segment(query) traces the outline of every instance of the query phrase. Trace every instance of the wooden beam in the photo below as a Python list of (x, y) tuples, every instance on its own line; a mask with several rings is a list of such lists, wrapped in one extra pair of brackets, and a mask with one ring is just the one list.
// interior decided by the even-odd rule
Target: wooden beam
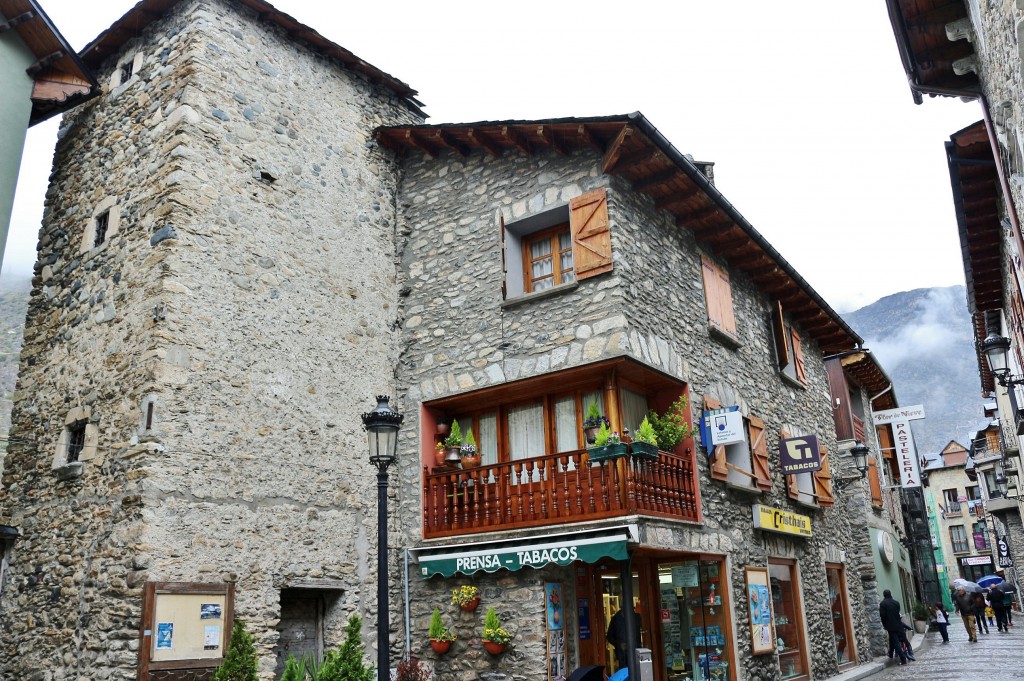
[(620, 156), (615, 166), (612, 170), (605, 172), (611, 172), (624, 170), (641, 163), (664, 158), (660, 149), (652, 145), (631, 153)]
[[(721, 209), (717, 206), (709, 206), (696, 211), (681, 215), (676, 220), (676, 225), (682, 227), (689, 227), (689, 223), (694, 222), (698, 222), (714, 215), (721, 213)], [(697, 229), (690, 227), (691, 231)]]
[(577, 130), (577, 134), (585, 141), (596, 151), (601, 154), (605, 153), (605, 147), (597, 138), (586, 124), (579, 124)]
[(36, 15), (33, 11), (29, 10), (16, 16), (15, 16), (8, 20), (0, 23), (0, 34), (13, 29), (20, 24), (32, 20)]
[(568, 152), (565, 147), (558, 142), (555, 138), (554, 132), (551, 127), (546, 127), (543, 125), (538, 125), (536, 131), (537, 136), (547, 145), (563, 156), (567, 156)]
[(63, 51), (58, 50), (41, 58), (24, 70), (30, 76), (34, 76), (60, 59), (65, 56)]
[(683, 172), (674, 166), (666, 170), (656, 173), (651, 174), (645, 178), (638, 180), (632, 184), (632, 190), (640, 192), (664, 184), (676, 177)]
[(422, 151), (433, 159), (437, 159), (437, 153), (431, 149), (421, 141), (417, 139), (412, 130), (406, 130), (405, 134), (406, 142), (413, 147)]
[(763, 251), (757, 248), (752, 257), (742, 260), (737, 259), (732, 261), (733, 266), (742, 268), (747, 274), (753, 278), (769, 275), (782, 273), (782, 271), (774, 261)]
[(500, 157), (502, 153), (501, 149), (496, 146), (493, 141), (481, 132), (470, 127), (467, 131), (467, 135), (471, 141), (482, 148), (494, 157)]
[(464, 158), (470, 155), (471, 149), (457, 140), (453, 135), (442, 129), (438, 129), (435, 133), (434, 138), (438, 142), (443, 146), (450, 148)]
[(698, 193), (698, 190), (694, 188), (684, 192), (673, 192), (667, 196), (660, 198), (655, 201), (655, 208), (658, 210), (662, 210), (668, 207), (688, 200)]
[(531, 151), (527, 143), (522, 140), (522, 139), (515, 130), (506, 125), (501, 127), (501, 136), (509, 144), (515, 147), (525, 154), (527, 155), (531, 155)]
[(603, 173), (610, 173), (617, 165), (624, 151), (625, 144), (629, 141), (634, 132), (633, 128), (626, 124), (620, 131), (606, 152), (603, 162), (602, 169)]

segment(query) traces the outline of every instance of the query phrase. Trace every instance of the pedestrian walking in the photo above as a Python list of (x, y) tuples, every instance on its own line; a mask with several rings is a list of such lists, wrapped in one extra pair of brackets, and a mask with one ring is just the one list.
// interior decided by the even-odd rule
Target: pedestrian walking
[(1000, 590), (1003, 595), (1003, 604), (1005, 609), (1008, 625), (1013, 626), (1012, 616), (1013, 608), (1013, 593), (1010, 591), (1006, 591)]
[(973, 612), (974, 604), (974, 600), (971, 594), (967, 593), (963, 586), (955, 589), (953, 596), (954, 601), (960, 614), (971, 643), (977, 643), (977, 635), (975, 629)]
[(896, 654), (900, 660), (899, 665), (906, 665), (908, 660), (914, 660), (913, 652), (905, 633), (907, 628), (900, 616), (900, 603), (892, 598), (891, 590), (885, 589), (883, 593), (883, 599), (879, 606), (879, 613), (882, 626), (889, 636), (889, 648), (888, 657), (893, 658)]
[(973, 594), (974, 600), (973, 611), (976, 621), (976, 626), (978, 633), (989, 633), (988, 625), (985, 619), (985, 612), (987, 605), (984, 594), (980, 592)]
[(1006, 617), (1006, 610), (1003, 604), (1003, 595), (1001, 591), (993, 588), (990, 592), (989, 599), (996, 621), (998, 631), (1008, 633), (1009, 626)]
[(932, 610), (936, 625), (939, 629), (944, 644), (949, 642), (948, 628), (949, 622), (949, 617), (948, 613), (941, 602), (937, 602), (932, 609)]

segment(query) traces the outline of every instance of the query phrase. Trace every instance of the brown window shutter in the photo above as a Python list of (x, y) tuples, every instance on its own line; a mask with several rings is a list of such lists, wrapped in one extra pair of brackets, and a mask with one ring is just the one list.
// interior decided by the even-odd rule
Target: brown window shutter
[(748, 420), (748, 434), (751, 444), (753, 473), (757, 487), (762, 490), (772, 490), (772, 481), (770, 471), (770, 457), (768, 449), (764, 422), (760, 417), (750, 416)]
[(499, 234), (499, 244), (501, 255), (501, 290), (502, 300), (507, 299), (507, 272), (506, 255), (505, 232), (505, 226), (503, 214), (498, 210)]
[(775, 308), (772, 312), (772, 326), (776, 347), (779, 370), (789, 365), (790, 361), (789, 341), (787, 335), (780, 301), (775, 303)]
[(793, 357), (795, 364), (797, 378), (802, 384), (806, 385), (807, 381), (803, 353), (799, 334), (796, 329), (791, 327), (791, 339), (792, 343)]
[[(796, 500), (800, 500), (799, 488), (795, 475), (783, 475), (785, 482), (786, 491), (789, 498)], [(780, 440), (788, 439), (791, 435), (786, 431), (784, 430), (780, 432)]]
[(832, 478), (829, 465), (829, 459), (827, 449), (824, 444), (820, 445), (821, 465), (821, 469), (813, 473), (814, 486), (817, 502), (820, 507), (831, 507), (835, 500), (832, 487)]
[[(711, 477), (715, 480), (726, 481), (728, 478), (728, 469), (726, 465), (726, 453), (724, 445), (719, 445), (715, 447), (710, 469)], [(705, 396), (704, 401), (704, 409), (708, 410), (721, 409), (721, 404), (715, 397)]]
[(722, 324), (721, 306), (719, 298), (719, 284), (718, 269), (716, 265), (702, 255), (702, 269), (705, 297), (709, 323), (713, 326), (721, 328)]
[(892, 436), (891, 426), (887, 423), (876, 427), (876, 433), (881, 451), (884, 458), (889, 459), (894, 458), (894, 442)]
[(873, 456), (868, 456), (868, 478), (872, 505), (880, 507), (883, 505), (881, 486), (877, 459)]
[(723, 330), (731, 334), (735, 335), (736, 331), (736, 327), (730, 281), (727, 273), (723, 270), (719, 269), (718, 273), (719, 277), (719, 300), (721, 308), (722, 322), (722, 326)]
[(573, 256), (576, 280), (581, 280), (612, 270), (612, 254), (606, 190), (601, 188), (581, 195), (570, 201), (570, 226), (573, 244)]

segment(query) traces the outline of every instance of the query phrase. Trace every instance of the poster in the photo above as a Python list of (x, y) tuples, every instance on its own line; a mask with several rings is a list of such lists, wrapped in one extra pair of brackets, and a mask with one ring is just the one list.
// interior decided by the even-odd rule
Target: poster
[(561, 630), (563, 627), (563, 619), (561, 589), (561, 583), (545, 583), (546, 604), (547, 618), (547, 629), (550, 631)]
[(546, 615), (545, 620), (547, 631), (547, 664), (549, 681), (563, 681), (567, 675), (567, 658), (562, 600), (562, 583), (545, 582)]
[(698, 567), (696, 563), (678, 566), (672, 568), (672, 583), (674, 587), (692, 588), (698, 586)]
[(220, 647), (221, 635), (221, 625), (207, 625), (204, 629), (204, 650), (215, 650)]
[(215, 603), (205, 603), (201, 604), (200, 613), (200, 619), (222, 619), (222, 605)]
[(766, 568), (746, 568), (747, 598), (751, 637), (752, 654), (765, 654), (774, 652), (775, 646), (772, 623), (771, 604), (771, 598), (768, 584), (768, 572)]
[(173, 643), (173, 623), (169, 622), (160, 622), (157, 626), (157, 631), (156, 648), (159, 650), (168, 650), (172, 649)]

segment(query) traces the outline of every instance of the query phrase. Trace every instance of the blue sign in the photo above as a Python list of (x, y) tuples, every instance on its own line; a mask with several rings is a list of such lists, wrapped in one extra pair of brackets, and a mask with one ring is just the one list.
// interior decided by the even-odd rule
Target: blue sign
[(710, 425), (713, 415), (739, 411), (739, 406), (731, 406), (720, 409), (703, 411), (699, 424), (699, 429), (701, 442), (705, 449), (708, 458), (712, 457), (714, 452), (714, 445)]
[(822, 466), (818, 441), (815, 434), (784, 439), (780, 440), (780, 470), (785, 475), (791, 475), (820, 470)]
[(590, 607), (588, 598), (578, 598), (578, 636), (580, 640), (590, 640), (591, 636), (590, 623)]

